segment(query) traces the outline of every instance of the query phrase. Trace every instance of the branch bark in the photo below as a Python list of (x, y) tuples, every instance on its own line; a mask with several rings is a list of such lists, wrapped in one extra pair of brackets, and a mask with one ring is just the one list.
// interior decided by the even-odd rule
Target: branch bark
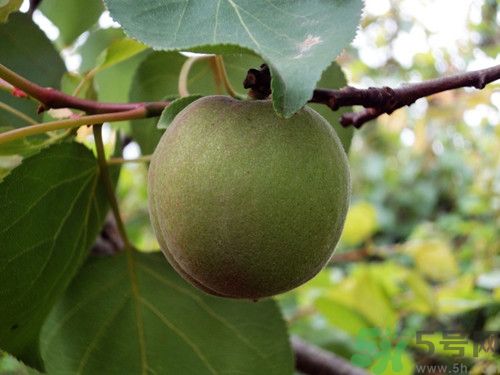
[(109, 256), (114, 255), (123, 251), (125, 246), (119, 231), (113, 214), (108, 213), (106, 220), (100, 233), (96, 239), (94, 244), (91, 249), (91, 254), (97, 256)]
[[(361, 105), (367, 109), (354, 113), (347, 113), (342, 116), (340, 122), (343, 127), (353, 126), (357, 128), (385, 113), (389, 114), (398, 109), (412, 104), (418, 99), (441, 92), (464, 87), (484, 88), (486, 84), (493, 82), (500, 79), (500, 65), (488, 68), (439, 78), (418, 83), (408, 84), (397, 88), (383, 87), (379, 88), (371, 87), (367, 89), (360, 89), (348, 86), (337, 90), (317, 88), (309, 102), (323, 104), (335, 111), (342, 107), (356, 105)], [(268, 97), (271, 93), (270, 85), (271, 79), (268, 67), (264, 65), (259, 69), (250, 69), (244, 82), (245, 88), (250, 88), (250, 95), (257, 98)]]
[(149, 102), (127, 103), (106, 103), (90, 100), (78, 98), (64, 93), (56, 89), (40, 86), (19, 75), (6, 67), (0, 64), (0, 78), (4, 80), (29, 96), (35, 99), (41, 103), (40, 112), (53, 108), (69, 108), (81, 110), (89, 114), (102, 114), (129, 111), (140, 108), (145, 108), (145, 117), (150, 117), (159, 116), (165, 107), (171, 103), (167, 101)]
[(35, 11), (42, 1), (43, 0), (30, 0), (29, 2), (30, 4), (28, 12), (29, 15), (32, 16), (34, 11)]
[(364, 370), (354, 366), (344, 359), (332, 353), (317, 347), (304, 341), (294, 335), (291, 339), (292, 348), (295, 355), (295, 368), (300, 372), (309, 375), (369, 375)]

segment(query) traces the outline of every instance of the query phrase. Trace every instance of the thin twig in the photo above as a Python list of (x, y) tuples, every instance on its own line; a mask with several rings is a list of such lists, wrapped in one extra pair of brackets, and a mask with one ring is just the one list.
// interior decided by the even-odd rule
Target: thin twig
[(132, 159), (116, 158), (109, 158), (107, 162), (108, 165), (118, 165), (128, 163), (135, 163), (150, 162), (151, 160), (152, 155), (146, 155), (144, 156)]
[[(367, 108), (357, 113), (347, 113), (342, 115), (340, 122), (344, 127), (353, 126), (357, 128), (385, 113), (389, 114), (398, 109), (412, 104), (418, 99), (441, 92), (464, 87), (484, 88), (488, 84), (500, 79), (500, 65), (488, 68), (439, 78), (418, 83), (407, 84), (397, 88), (384, 87), (378, 88), (359, 89), (348, 86), (337, 90), (320, 88), (315, 90), (309, 102), (324, 104), (336, 111), (341, 107), (357, 105)], [(264, 65), (259, 70), (250, 68), (244, 83), (245, 87), (251, 89), (251, 95), (258, 98), (264, 98), (270, 96), (270, 73), (268, 67)]]
[(123, 240), (125, 248), (131, 248), (131, 244), (128, 238), (120, 213), (118, 202), (115, 193), (115, 189), (112, 180), (110, 176), (105, 154), (102, 136), (102, 124), (93, 125), (93, 131), (97, 154), (97, 158), (100, 170), (100, 176), (106, 191), (107, 196), (119, 231)]
[(295, 357), (295, 368), (300, 372), (309, 375), (368, 375), (368, 373), (361, 369), (354, 366), (346, 360), (334, 354), (306, 342), (295, 336), (290, 339)]
[(110, 122), (114, 122), (147, 117), (146, 109), (143, 107), (139, 107), (128, 111), (86, 116), (79, 117), (74, 119), (68, 119), (43, 123), (38, 124), (15, 129), (1, 133), (0, 134), (0, 144), (2, 144), (29, 136), (45, 133), (51, 131), (65, 129), (69, 129), (85, 125), (91, 125), (97, 123)]
[(14, 108), (6, 104), (7, 103), (0, 102), (0, 109), (4, 110), (19, 118), (28, 123), (34, 125), (32, 124), (37, 124), (37, 121), (33, 119), (33, 118)]

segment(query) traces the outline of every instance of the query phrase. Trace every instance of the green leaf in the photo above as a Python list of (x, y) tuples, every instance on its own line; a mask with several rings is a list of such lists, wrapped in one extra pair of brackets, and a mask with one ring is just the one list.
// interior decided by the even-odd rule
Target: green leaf
[[(32, 21), (27, 14), (17, 13), (11, 15), (8, 24), (0, 24), (0, 59), (1, 63), (17, 73), (35, 82), (41, 86), (59, 88), (61, 78), (66, 69), (60, 56), (46, 36)], [(22, 100), (0, 90), (0, 101), (5, 103), (42, 122), (42, 116), (37, 114), (37, 106), (32, 100)], [(0, 126), (11, 126), (15, 127), (26, 126), (25, 122), (0, 110)]]
[(106, 48), (114, 42), (124, 37), (124, 34), (121, 29), (113, 28), (106, 29), (100, 29), (93, 31), (92, 30), (84, 44), (78, 47), (77, 52), (82, 56), (82, 62), (79, 68), (79, 72), (83, 73), (92, 69), (97, 66), (97, 58)]
[[(319, 104), (309, 104), (309, 106), (315, 110), (325, 118), (334, 128), (341, 141), (345, 151), (348, 153), (350, 148), (351, 142), (354, 132), (353, 127), (344, 128), (340, 124), (340, 119), (342, 114), (353, 111), (351, 107), (343, 107), (336, 111), (333, 111), (325, 105)], [(323, 88), (336, 89), (341, 88), (347, 85), (347, 81), (344, 74), (339, 66), (335, 61), (323, 73), (320, 81), (317, 86)]]
[(143, 51), (148, 47), (134, 40), (127, 38), (123, 38), (118, 40), (113, 41), (109, 47), (104, 50), (98, 58), (99, 63), (96, 68), (97, 71), (101, 71), (112, 66), (129, 59), (134, 56)]
[(284, 322), (274, 301), (268, 300), (257, 302), (230, 300), (210, 296), (194, 288), (181, 279), (169, 265), (161, 253), (145, 254), (133, 252), (108, 258), (92, 258), (75, 279), (62, 300), (57, 304), (43, 328), (41, 339), (41, 349), (47, 372), (54, 375), (75, 373), (82, 374), (131, 374), (148, 373), (185, 375), (222, 374), (246, 374), (287, 375), (292, 373), (292, 358)]
[(97, 73), (94, 79), (99, 101), (108, 102), (128, 102), (129, 91), (133, 81), (134, 74), (146, 56), (148, 55), (149, 51), (145, 51), (130, 58)]
[[(37, 153), (42, 149), (56, 143), (60, 142), (62, 138), (55, 136), (52, 137), (47, 134), (43, 134), (39, 135), (26, 138), (22, 138), (0, 146), (0, 183), (5, 176), (9, 174), (11, 170), (21, 164), (23, 158), (30, 156)], [(0, 132), (8, 131), (14, 129), (11, 127), (4, 127), (0, 126)]]
[[(384, 269), (379, 268), (375, 265), (367, 265), (359, 264), (353, 270), (349, 276), (334, 285), (328, 290), (324, 294), (318, 301), (318, 309), (328, 316), (331, 323), (336, 325), (341, 329), (345, 329), (344, 325), (351, 328), (350, 333), (351, 333), (367, 321), (370, 325), (382, 328), (394, 328), (397, 322), (397, 312), (394, 308), (387, 292), (387, 289), (383, 282), (384, 273)], [(347, 319), (344, 324), (339, 316), (343, 316)]]
[(172, 101), (170, 105), (164, 109), (159, 120), (157, 125), (158, 129), (166, 129), (174, 119), (177, 115), (180, 112), (186, 107), (193, 102), (201, 98), (203, 95), (188, 95), (190, 96), (183, 97)]
[(60, 32), (59, 39), (64, 47), (69, 45), (86, 30), (96, 23), (104, 8), (100, 0), (46, 0), (41, 3), (40, 9), (46, 17), (50, 19), (58, 28)]
[(10, 14), (16, 11), (21, 7), (23, 0), (0, 0), (0, 23), (6, 23)]
[(31, 365), (37, 364), (38, 337), (40, 328), (52, 306), (64, 291), (84, 259), (102, 224), (107, 208), (104, 191), (100, 188), (97, 162), (92, 153), (82, 145), (75, 143), (63, 143), (46, 149), (32, 157), (27, 159), (7, 176), (0, 185), (0, 252), (0, 284), (2, 288), (0, 297), (0, 346)]
[(330, 324), (346, 333), (350, 334), (351, 336), (355, 336), (361, 329), (370, 327), (371, 323), (359, 312), (354, 308), (333, 299), (325, 297), (320, 297), (315, 301), (314, 305), (318, 311), (325, 317)]
[(42, 374), (34, 369), (27, 366), (9, 354), (1, 350), (0, 351), (0, 375), (37, 375)]
[[(186, 57), (176, 52), (153, 52), (142, 62), (136, 72), (130, 89), (129, 98), (130, 101), (155, 101), (160, 100), (166, 97), (174, 97), (178, 96), (178, 77), (181, 69)], [(154, 150), (163, 132), (156, 128), (156, 119), (131, 120), (132, 132), (132, 137), (137, 141), (141, 148), (142, 154), (151, 154)]]
[(318, 0), (303, 1), (233, 0), (205, 1), (195, 2), (167, 0), (158, 1), (146, 0), (104, 0), (112, 17), (122, 25), (127, 34), (157, 49), (172, 50), (191, 50), (207, 52), (234, 51), (236, 46), (254, 51), (261, 56), (270, 66), (273, 74), (272, 88), (274, 105), (278, 112), (288, 117), (304, 106), (310, 97), (322, 73), (354, 37), (360, 18), (362, 6), (362, 0), (332, 0), (328, 1)]

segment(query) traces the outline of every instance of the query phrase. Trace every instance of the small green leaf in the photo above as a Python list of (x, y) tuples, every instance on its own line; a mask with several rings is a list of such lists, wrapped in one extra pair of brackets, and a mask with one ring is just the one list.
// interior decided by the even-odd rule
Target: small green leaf
[(84, 44), (78, 47), (76, 52), (81, 55), (82, 61), (78, 72), (83, 73), (92, 69), (98, 65), (97, 61), (98, 57), (109, 45), (125, 36), (121, 29), (113, 28), (106, 29), (100, 29), (90, 32), (90, 33)]
[(243, 49), (255, 51), (269, 64), (273, 77), (272, 85), (274, 106), (278, 112), (288, 117), (304, 106), (309, 99), (322, 73), (354, 37), (360, 18), (363, 2), (359, 0), (317, 0), (301, 1), (235, 0), (201, 1), (195, 2), (171, 0), (104, 0), (112, 17), (122, 25), (127, 34), (157, 49), (170, 50), (187, 50), (224, 53)]
[(44, 15), (52, 21), (58, 28), (60, 32), (59, 40), (62, 42), (63, 47), (70, 45), (73, 41), (85, 31), (97, 22), (104, 8), (100, 0), (46, 0), (41, 3), (40, 9)]
[(0, 0), (0, 23), (6, 23), (10, 14), (16, 11), (21, 7), (23, 0)]
[(201, 98), (203, 95), (188, 95), (190, 96), (183, 97), (175, 100), (171, 102), (169, 106), (165, 108), (162, 113), (157, 126), (158, 129), (164, 129), (168, 128), (170, 124), (174, 119), (177, 115), (180, 112), (186, 107), (193, 102)]
[(293, 363), (284, 322), (274, 301), (268, 300), (257, 302), (230, 300), (210, 296), (188, 285), (169, 265), (161, 253), (145, 254), (134, 252), (107, 258), (94, 258), (89, 261), (72, 283), (64, 297), (52, 311), (42, 331), (41, 350), (47, 372), (52, 375), (65, 374), (138, 374), (142, 373), (187, 375), (222, 374), (245, 374), (288, 375), (292, 373)]
[[(10, 69), (42, 86), (47, 87), (59, 88), (61, 78), (66, 69), (62, 59), (44, 33), (35, 25), (27, 14), (15, 13), (10, 16), (8, 24), (0, 24), (0, 62)], [(5, 103), (42, 122), (42, 116), (37, 114), (37, 104), (30, 100), (22, 100), (0, 90), (0, 101)], [(24, 121), (0, 110), (0, 126), (11, 126), (18, 127), (27, 125)]]
[(0, 346), (31, 365), (37, 365), (38, 337), (40, 328), (52, 306), (67, 286), (84, 259), (100, 228), (107, 212), (107, 206), (104, 192), (99, 183), (98, 165), (92, 153), (82, 145), (75, 143), (62, 143), (48, 148), (25, 160), (6, 177), (0, 185), (0, 280), (2, 287), (0, 295)]
[(147, 46), (134, 40), (127, 38), (123, 38), (118, 40), (113, 41), (110, 46), (99, 55), (98, 60), (98, 64), (96, 68), (97, 71), (101, 71), (112, 66), (131, 58), (132, 57), (145, 50)]

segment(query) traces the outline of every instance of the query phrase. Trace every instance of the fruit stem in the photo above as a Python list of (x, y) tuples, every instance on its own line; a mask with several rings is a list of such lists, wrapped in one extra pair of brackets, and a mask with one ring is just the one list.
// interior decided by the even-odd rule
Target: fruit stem
[(179, 74), (178, 85), (178, 91), (180, 96), (183, 97), (189, 96), (188, 83), (189, 74), (192, 67), (195, 62), (211, 58), (214, 56), (212, 55), (202, 55), (198, 56), (189, 57), (184, 63)]
[(218, 77), (222, 82), (227, 93), (231, 96), (238, 99), (243, 99), (243, 97), (239, 94), (236, 91), (232, 86), (228, 77), (223, 58), (221, 55), (216, 55), (214, 58)]
[(128, 238), (123, 221), (121, 217), (118, 202), (115, 193), (115, 189), (109, 173), (108, 165), (106, 159), (102, 137), (102, 123), (93, 126), (93, 132), (96, 146), (97, 158), (100, 170), (100, 176), (106, 190), (107, 197), (117, 224), (117, 227), (123, 240), (126, 250), (132, 249), (132, 245)]

